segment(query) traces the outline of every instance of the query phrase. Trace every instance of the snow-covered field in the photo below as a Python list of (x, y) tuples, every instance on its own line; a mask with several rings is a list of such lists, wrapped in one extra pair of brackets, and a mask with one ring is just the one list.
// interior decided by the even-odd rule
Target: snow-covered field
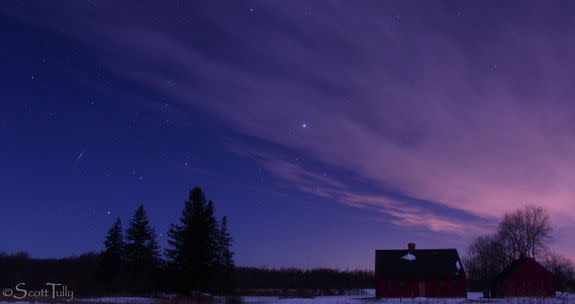
[(555, 298), (512, 298), (490, 299), (484, 299), (482, 293), (474, 292), (470, 292), (467, 299), (455, 298), (397, 298), (375, 299), (373, 290), (368, 295), (356, 296), (333, 296), (317, 297), (308, 299), (304, 298), (288, 298), (266, 297), (244, 297), (245, 304), (380, 304), (472, 304), (486, 303), (501, 304), (575, 304), (575, 295), (571, 294), (562, 296)]
[[(470, 292), (467, 299), (449, 299), (442, 298), (438, 299), (428, 298), (397, 298), (375, 299), (373, 290), (365, 290), (362, 295), (336, 296), (323, 296), (312, 298), (292, 298), (262, 297), (248, 296), (243, 298), (244, 304), (481, 304), (479, 303), (494, 304), (575, 304), (575, 294), (566, 294), (560, 295), (556, 298), (514, 298), (492, 299), (484, 299), (482, 293)], [(77, 299), (71, 302), (75, 303), (81, 303), (92, 304), (101, 303), (134, 304), (169, 304), (170, 300), (164, 300), (148, 298), (136, 298), (119, 297), (115, 298), (105, 298)], [(6, 302), (0, 301), (0, 304), (29, 304), (30, 302), (21, 301), (19, 302)], [(58, 303), (71, 303), (64, 300), (62, 301), (47, 301), (45, 302), (51, 304)], [(39, 300), (34, 303), (41, 304)], [(220, 302), (225, 304), (225, 301)]]

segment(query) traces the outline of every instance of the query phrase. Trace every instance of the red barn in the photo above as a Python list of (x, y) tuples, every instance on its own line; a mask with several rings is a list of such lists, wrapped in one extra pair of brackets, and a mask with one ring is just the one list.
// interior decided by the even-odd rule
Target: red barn
[(376, 250), (375, 263), (376, 291), (376, 297), (467, 297), (466, 277), (464, 269), (456, 249), (435, 249), (415, 250), (415, 244), (409, 243), (407, 249), (401, 250)]
[(523, 296), (552, 297), (556, 296), (555, 279), (553, 274), (532, 258), (527, 258), (515, 261), (496, 277), (492, 284), (491, 291), (491, 296), (496, 297), (514, 297)]

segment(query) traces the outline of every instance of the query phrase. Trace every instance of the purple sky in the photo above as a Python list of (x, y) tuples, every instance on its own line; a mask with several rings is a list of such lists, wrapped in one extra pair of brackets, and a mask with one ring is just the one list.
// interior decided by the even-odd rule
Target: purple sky
[[(152, 1), (79, 1), (33, 2), (9, 1), (0, 4), (0, 13), (10, 20), (3, 23), (13, 44), (2, 62), (13, 69), (1, 72), (1, 79), (11, 79), (21, 91), (4, 93), (1, 98), (15, 109), (23, 91), (34, 87), (12, 76), (19, 71), (35, 76), (30, 58), (42, 58), (21, 41), (37, 39), (53, 51), (52, 58), (71, 58), (38, 78), (64, 79), (55, 85), (63, 89), (52, 100), (38, 101), (47, 96), (29, 97), (45, 105), (52, 104), (64, 107), (73, 100), (67, 92), (104, 92), (114, 97), (104, 100), (108, 108), (88, 115), (105, 134), (117, 134), (111, 113), (144, 113), (149, 120), (164, 120), (171, 128), (163, 134), (159, 127), (144, 126), (139, 134), (141, 141), (153, 142), (157, 135), (171, 151), (195, 148), (178, 146), (181, 140), (208, 145), (217, 152), (195, 157), (195, 163), (218, 164), (197, 169), (197, 174), (212, 175), (207, 182), (199, 178), (183, 180), (178, 170), (189, 166), (185, 159), (167, 157), (159, 164), (154, 156), (159, 146), (145, 145), (138, 165), (154, 163), (147, 168), (150, 175), (159, 175), (167, 165), (166, 183), (184, 184), (165, 214), (159, 202), (149, 204), (156, 213), (159, 233), (177, 216), (187, 187), (205, 184), (223, 213), (229, 215), (235, 239), (238, 265), (372, 267), (373, 248), (402, 248), (411, 240), (425, 247), (455, 247), (462, 250), (474, 236), (491, 231), (501, 214), (529, 204), (541, 205), (550, 211), (555, 229), (554, 250), (575, 258), (575, 245), (570, 240), (575, 227), (575, 107), (574, 58), (570, 52), (575, 46), (575, 4), (570, 1), (537, 2), (462, 1), (266, 1)], [(70, 161), (81, 163), (100, 153), (102, 161), (110, 157), (110, 169), (124, 170), (122, 159), (104, 154), (114, 145), (94, 146), (91, 139), (104, 135), (98, 131), (78, 136)], [(25, 164), (29, 160), (17, 152), (26, 149), (13, 141), (24, 133), (5, 111), (2, 131), (13, 148), (10, 158), (2, 161)], [(39, 256), (63, 255), (100, 247), (64, 245), (62, 251), (44, 251), (21, 241), (18, 245)], [(39, 198), (22, 199), (26, 186), (12, 190), (5, 204), (12, 212), (25, 201), (40, 205)], [(90, 242), (95, 243), (111, 221), (109, 217), (99, 220)], [(157, 194), (167, 190), (162, 183), (151, 183), (144, 190)], [(136, 203), (118, 203), (123, 217), (129, 215)], [(12, 229), (19, 230), (24, 210), (9, 221)], [(294, 216), (274, 222), (275, 209)], [(50, 127), (37, 121), (26, 124), (25, 129)], [(253, 203), (230, 200), (236, 191)], [(72, 198), (58, 199), (54, 204), (68, 207)], [(242, 166), (252, 169), (249, 173), (229, 173)], [(84, 213), (75, 210), (65, 216), (84, 218)], [(118, 142), (131, 140), (128, 133), (117, 137)], [(66, 76), (80, 82), (67, 87)], [(51, 164), (50, 172), (58, 175), (58, 164)], [(72, 173), (59, 181), (63, 183), (75, 178)], [(122, 94), (131, 95), (129, 103), (121, 98)], [(262, 184), (257, 176), (264, 176), (269, 182)], [(70, 230), (61, 226), (54, 234)], [(264, 228), (249, 228), (259, 222)], [(32, 174), (14, 170), (15, 175)], [(108, 81), (95, 76), (101, 72)], [(85, 175), (95, 174), (86, 167)], [(67, 134), (65, 128), (54, 133)]]

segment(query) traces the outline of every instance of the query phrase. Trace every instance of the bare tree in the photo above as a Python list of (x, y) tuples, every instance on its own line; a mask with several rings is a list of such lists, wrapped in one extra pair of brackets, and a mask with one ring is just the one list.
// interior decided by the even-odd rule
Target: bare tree
[(514, 261), (521, 258), (525, 258), (529, 257), (537, 259), (541, 259), (545, 257), (551, 237), (552, 229), (550, 223), (550, 218), (546, 211), (540, 207), (532, 206), (527, 206), (513, 212), (505, 214), (498, 226), (496, 233), (492, 235), (483, 236), (479, 237), (472, 242), (469, 247), (464, 261), (469, 278), (483, 283), (488, 282)]
[(467, 273), (470, 279), (481, 281), (489, 281), (499, 274), (508, 263), (508, 257), (502, 244), (496, 235), (480, 236), (471, 243), (468, 249), (467, 255), (464, 259), (464, 263), (466, 267)]
[(498, 238), (506, 249), (509, 256), (509, 260), (513, 260), (523, 258), (539, 258), (543, 257), (547, 250), (551, 237), (552, 228), (550, 222), (550, 218), (547, 212), (543, 208), (534, 206), (527, 206), (522, 209), (517, 210), (511, 213), (505, 214), (502, 220), (499, 224), (497, 233)]
[(569, 283), (575, 280), (575, 266), (572, 261), (556, 253), (548, 253), (542, 262), (544, 267), (545, 267), (554, 274), (556, 281), (557, 288), (561, 291), (567, 291)]

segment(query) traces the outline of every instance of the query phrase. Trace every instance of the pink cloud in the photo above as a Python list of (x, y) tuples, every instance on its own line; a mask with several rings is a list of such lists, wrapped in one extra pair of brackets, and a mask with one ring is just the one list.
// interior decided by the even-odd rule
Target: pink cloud
[[(194, 68), (205, 71), (207, 79), (219, 79), (225, 87), (239, 86), (238, 97), (220, 97), (218, 92), (208, 92), (189, 86), (189, 80), (139, 74), (136, 78), (180, 99), (184, 103), (209, 111), (237, 126), (245, 133), (300, 151), (306, 156), (330, 165), (349, 170), (364, 178), (398, 189), (411, 196), (442, 203), (450, 207), (487, 217), (496, 217), (505, 212), (529, 203), (542, 205), (549, 209), (559, 222), (564, 221), (560, 215), (575, 215), (575, 209), (570, 202), (574, 196), (571, 185), (575, 177), (573, 135), (568, 127), (574, 112), (572, 106), (520, 100), (504, 87), (486, 88), (480, 93), (474, 90), (471, 83), (456, 79), (465, 72), (463, 64), (455, 64), (440, 77), (433, 71), (420, 76), (430, 80), (408, 86), (404, 84), (393, 85), (384, 92), (378, 92), (377, 83), (357, 83), (359, 87), (373, 86), (366, 89), (367, 99), (350, 102), (326, 96), (304, 84), (279, 83), (219, 65), (174, 42), (159, 39), (156, 45), (171, 46), (160, 53), (189, 54), (166, 59), (186, 66), (193, 62)], [(299, 130), (299, 122), (312, 120), (312, 128)], [(368, 70), (365, 79), (377, 79), (376, 75), (370, 75)], [(396, 134), (406, 133), (406, 138), (394, 138)], [(466, 103), (459, 103), (460, 98), (468, 99)], [(443, 47), (454, 52), (448, 44)], [(190, 73), (195, 74), (190, 65)]]
[[(403, 39), (383, 31), (380, 39), (373, 39), (373, 35), (356, 35), (357, 31), (347, 30), (343, 20), (324, 23), (325, 30), (350, 43), (365, 61), (347, 63), (344, 57), (330, 60), (294, 39), (287, 33), (273, 33), (274, 40), (258, 40), (259, 47), (276, 60), (289, 62), (309, 77), (324, 80), (328, 86), (348, 88), (352, 95), (332, 96), (313, 83), (270, 78), (217, 60), (162, 32), (121, 31), (110, 37), (123, 51), (136, 50), (135, 61), (178, 67), (178, 76), (169, 76), (141, 65), (118, 72), (177, 98), (184, 105), (209, 112), (235, 126), (241, 132), (298, 151), (307, 158), (354, 173), (360, 178), (396, 189), (410, 196), (439, 203), (449, 207), (487, 218), (494, 218), (528, 203), (541, 205), (550, 210), (557, 224), (562, 225), (575, 214), (573, 183), (575, 179), (575, 143), (573, 134), (575, 107), (558, 99), (571, 93), (562, 77), (573, 62), (557, 63), (561, 59), (549, 56), (558, 45), (534, 41), (546, 41), (542, 33), (499, 33), (502, 38), (484, 43), (498, 61), (508, 60), (510, 65), (520, 64), (512, 58), (515, 51), (543, 76), (541, 87), (532, 88), (536, 93), (525, 95), (523, 86), (533, 83), (533, 79), (522, 73), (523, 67), (507, 72), (505, 64), (478, 66), (470, 63), (464, 50), (446, 35), (430, 32), (408, 45), (408, 51), (419, 65), (410, 65), (412, 82), (397, 78), (393, 73), (395, 65), (393, 56), (404, 50), (392, 42)], [(308, 172), (301, 172), (290, 164), (275, 164), (282, 176), (293, 182), (302, 177), (322, 180)], [(461, 229), (457, 226), (437, 220), (427, 223), (435, 229)], [(372, 26), (377, 29), (376, 20), (366, 18), (351, 27), (357, 29)], [(301, 121), (309, 121), (312, 128), (300, 129)], [(255, 30), (247, 25), (237, 25), (237, 30)], [(403, 215), (403, 223), (416, 222)], [(312, 192), (309, 185), (300, 186), (304, 190)], [(214, 90), (211, 86), (215, 81), (220, 89)], [(348, 199), (347, 204), (354, 205), (356, 201)]]
[(267, 170), (283, 181), (288, 182), (289, 188), (294, 188), (307, 193), (334, 201), (348, 206), (373, 210), (387, 217), (386, 221), (399, 226), (421, 226), (436, 232), (454, 233), (460, 235), (479, 234), (488, 232), (486, 224), (478, 221), (470, 229), (469, 224), (455, 217), (447, 217), (434, 213), (428, 208), (423, 208), (414, 206), (405, 201), (383, 195), (361, 194), (353, 190), (346, 184), (327, 174), (315, 172), (300, 165), (297, 160), (291, 160), (279, 155), (251, 149), (232, 141), (230, 145), (234, 151), (242, 155), (254, 158)]
[[(575, 95), (572, 78), (575, 62), (566, 50), (573, 49), (573, 28), (566, 26), (560, 31), (548, 31), (543, 26), (538, 11), (525, 11), (525, 17), (495, 26), (485, 23), (483, 32), (472, 39), (461, 39), (457, 26), (442, 28), (426, 22), (426, 12), (407, 14), (400, 24), (395, 18), (382, 18), (380, 12), (402, 11), (402, 7), (383, 7), (380, 11), (339, 4), (316, 5), (313, 18), (304, 18), (296, 4), (275, 7), (263, 0), (258, 9), (285, 23), (286, 27), (260, 27), (250, 21), (251, 16), (237, 17), (236, 23), (220, 22), (228, 17), (214, 9), (206, 13), (211, 22), (220, 26), (222, 47), (239, 48), (233, 63), (216, 56), (187, 41), (185, 36), (166, 30), (180, 25), (173, 20), (158, 20), (153, 12), (124, 22), (116, 20), (106, 29), (95, 29), (87, 23), (102, 21), (104, 14), (92, 13), (85, 23), (67, 32), (108, 51), (103, 60), (121, 75), (176, 99), (189, 111), (204, 111), (234, 127), (238, 132), (299, 153), (308, 160), (351, 173), (355, 178), (417, 198), (488, 219), (494, 219), (527, 203), (540, 205), (549, 210), (558, 227), (567, 227), (575, 214), (575, 107), (571, 101)], [(463, 224), (386, 198), (360, 195), (343, 180), (334, 180), (288, 162), (259, 156), (263, 165), (301, 190), (357, 207), (375, 206), (396, 219), (397, 225), (422, 224), (435, 231), (461, 231)], [(224, 34), (255, 38), (225, 45)], [(154, 18), (158, 26), (138, 28), (136, 24), (147, 17)], [(49, 24), (61, 30), (65, 21), (50, 20)], [(360, 18), (347, 18), (350, 11), (361, 11)], [(301, 122), (308, 122), (311, 127), (301, 128)]]

